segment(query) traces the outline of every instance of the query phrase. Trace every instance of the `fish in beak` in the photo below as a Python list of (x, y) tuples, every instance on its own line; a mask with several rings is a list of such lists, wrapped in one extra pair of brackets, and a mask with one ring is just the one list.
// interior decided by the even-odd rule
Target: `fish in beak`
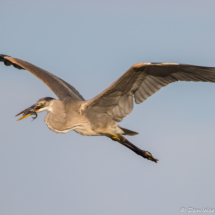
[(17, 116), (21, 115), (22, 114), (24, 115), (16, 121), (18, 121), (28, 117), (28, 116), (35, 115), (35, 117), (33, 117), (33, 120), (37, 118), (37, 113), (39, 110), (40, 109), (45, 106), (41, 105), (34, 105), (36, 104), (33, 105), (26, 109), (16, 115)]

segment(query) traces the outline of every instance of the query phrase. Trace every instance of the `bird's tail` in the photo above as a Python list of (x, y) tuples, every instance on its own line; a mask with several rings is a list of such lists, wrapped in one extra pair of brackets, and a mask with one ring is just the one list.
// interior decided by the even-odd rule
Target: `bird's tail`
[(120, 127), (120, 129), (124, 132), (123, 135), (133, 136), (138, 134), (138, 133), (124, 128)]

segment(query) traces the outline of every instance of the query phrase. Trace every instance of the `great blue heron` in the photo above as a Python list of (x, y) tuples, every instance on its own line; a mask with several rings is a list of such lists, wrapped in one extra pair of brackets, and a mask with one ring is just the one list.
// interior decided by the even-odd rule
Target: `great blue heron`
[(157, 91), (163, 87), (173, 82), (180, 81), (192, 81), (215, 82), (215, 68), (171, 63), (139, 63), (135, 64), (125, 73), (109, 87), (91, 100), (85, 100), (74, 87), (56, 76), (40, 68), (25, 61), (5, 55), (0, 55), (0, 60), (7, 66), (13, 65), (15, 68), (27, 70), (38, 78), (48, 86), (56, 95), (60, 100), (48, 97), (38, 100), (35, 104), (16, 115), (24, 114), (22, 119), (34, 114), (44, 111), (47, 111), (44, 121), (51, 130), (57, 133), (66, 133), (73, 130), (82, 135), (95, 136), (106, 136), (120, 143), (133, 151), (137, 154), (151, 161), (157, 162), (158, 160), (153, 157), (150, 152), (142, 150), (137, 147), (127, 140), (123, 135), (128, 135), (132, 136), (139, 133), (121, 127), (115, 122), (121, 122), (123, 118), (127, 116), (133, 109), (133, 103), (140, 104)]

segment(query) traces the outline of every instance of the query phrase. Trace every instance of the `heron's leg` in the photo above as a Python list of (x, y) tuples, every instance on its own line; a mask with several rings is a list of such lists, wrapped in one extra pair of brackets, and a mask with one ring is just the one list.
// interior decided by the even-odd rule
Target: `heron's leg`
[(124, 137), (120, 135), (109, 135), (111, 136), (107, 136), (109, 137), (113, 140), (118, 142), (125, 146), (126, 147), (130, 149), (137, 154), (147, 159), (157, 163), (158, 159), (156, 159), (152, 156), (150, 152), (142, 150), (137, 147), (130, 142)]

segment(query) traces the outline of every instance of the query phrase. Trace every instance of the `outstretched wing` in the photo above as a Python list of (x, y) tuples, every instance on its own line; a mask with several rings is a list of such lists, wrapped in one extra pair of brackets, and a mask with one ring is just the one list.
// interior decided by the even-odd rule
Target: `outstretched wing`
[(6, 66), (8, 66), (13, 65), (15, 68), (27, 70), (38, 78), (50, 88), (57, 96), (60, 100), (62, 100), (67, 97), (72, 97), (80, 100), (84, 100), (84, 99), (75, 88), (66, 82), (54, 75), (34, 65), (22, 60), (7, 56), (8, 55), (1, 55), (0, 53), (0, 61), (3, 61)]
[(94, 98), (83, 103), (81, 107), (80, 111), (85, 112), (95, 111), (99, 113), (107, 113), (110, 117), (117, 122), (120, 122), (127, 115), (133, 110), (133, 96), (135, 99), (135, 103), (139, 104), (144, 101), (160, 89), (165, 86), (173, 82), (180, 81), (192, 81), (215, 82), (215, 68), (196, 66), (182, 64), (160, 63), (140, 63), (134, 65), (124, 74), (108, 88), (100, 94)]

